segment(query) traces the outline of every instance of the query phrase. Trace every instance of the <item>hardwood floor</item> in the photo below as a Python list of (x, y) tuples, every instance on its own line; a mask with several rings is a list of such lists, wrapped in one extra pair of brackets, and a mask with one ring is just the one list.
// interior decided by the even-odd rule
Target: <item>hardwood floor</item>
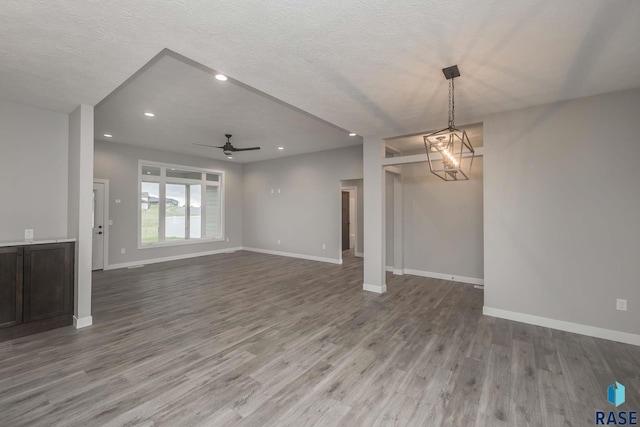
[(0, 343), (0, 426), (98, 425), (241, 426), (291, 425), (362, 426), (394, 425), (457, 426), (594, 425), (594, 411), (614, 409), (606, 401), (606, 387), (617, 380), (627, 387), (627, 402), (618, 410), (640, 410), (640, 348), (488, 317), (482, 315), (483, 293), (469, 285), (411, 276), (388, 276), (388, 292), (381, 296), (362, 291), (362, 259), (348, 257), (342, 266), (246, 252), (238, 252), (94, 274), (94, 326), (77, 331), (70, 327)]

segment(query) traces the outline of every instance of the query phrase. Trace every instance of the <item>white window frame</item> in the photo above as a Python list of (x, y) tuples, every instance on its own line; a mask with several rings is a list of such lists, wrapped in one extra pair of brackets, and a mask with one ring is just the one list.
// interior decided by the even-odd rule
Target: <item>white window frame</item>
[[(137, 215), (137, 249), (143, 249), (198, 244), (225, 241), (225, 171), (208, 169), (143, 160), (138, 160)], [(216, 237), (189, 238), (189, 231), (188, 224), (185, 233), (185, 240), (164, 242), (166, 211), (166, 184), (201, 184), (201, 234), (206, 236), (206, 186), (215, 186), (219, 187), (220, 207), (220, 235)], [(142, 206), (141, 208), (143, 178), (142, 171), (142, 166), (160, 167), (160, 176), (151, 175), (145, 176), (144, 182), (159, 182), (159, 219), (158, 242), (142, 243), (141, 226)], [(202, 173), (201, 180), (179, 178), (166, 178), (166, 168), (191, 172)], [(206, 173), (219, 175), (219, 181), (206, 181)], [(185, 223), (189, 224), (189, 208), (185, 206)], [(160, 202), (165, 199), (165, 203)]]

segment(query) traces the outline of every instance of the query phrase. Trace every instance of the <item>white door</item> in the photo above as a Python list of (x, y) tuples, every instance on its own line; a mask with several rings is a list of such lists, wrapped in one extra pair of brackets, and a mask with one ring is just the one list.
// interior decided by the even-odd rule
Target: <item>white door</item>
[(93, 182), (93, 187), (93, 237), (92, 260), (92, 270), (100, 270), (104, 268), (104, 236), (105, 229), (104, 222), (104, 183)]

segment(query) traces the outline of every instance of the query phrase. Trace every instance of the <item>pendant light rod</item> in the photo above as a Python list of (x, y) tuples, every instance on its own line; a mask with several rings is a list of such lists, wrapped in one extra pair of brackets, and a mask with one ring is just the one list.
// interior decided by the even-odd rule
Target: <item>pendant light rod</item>
[(460, 76), (460, 72), (457, 65), (453, 65), (442, 69), (444, 75), (447, 80), (449, 80), (449, 91), (448, 120), (448, 126), (450, 129), (455, 128), (455, 94), (454, 79)]

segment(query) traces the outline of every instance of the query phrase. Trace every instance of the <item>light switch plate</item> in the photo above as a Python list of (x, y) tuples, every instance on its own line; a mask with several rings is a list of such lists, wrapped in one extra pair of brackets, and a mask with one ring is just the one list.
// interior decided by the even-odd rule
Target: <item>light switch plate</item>
[(25, 240), (33, 240), (34, 238), (34, 230), (32, 229), (26, 229), (25, 228), (24, 233)]
[(616, 309), (620, 311), (627, 311), (627, 300), (625, 299), (617, 299), (616, 302)]

